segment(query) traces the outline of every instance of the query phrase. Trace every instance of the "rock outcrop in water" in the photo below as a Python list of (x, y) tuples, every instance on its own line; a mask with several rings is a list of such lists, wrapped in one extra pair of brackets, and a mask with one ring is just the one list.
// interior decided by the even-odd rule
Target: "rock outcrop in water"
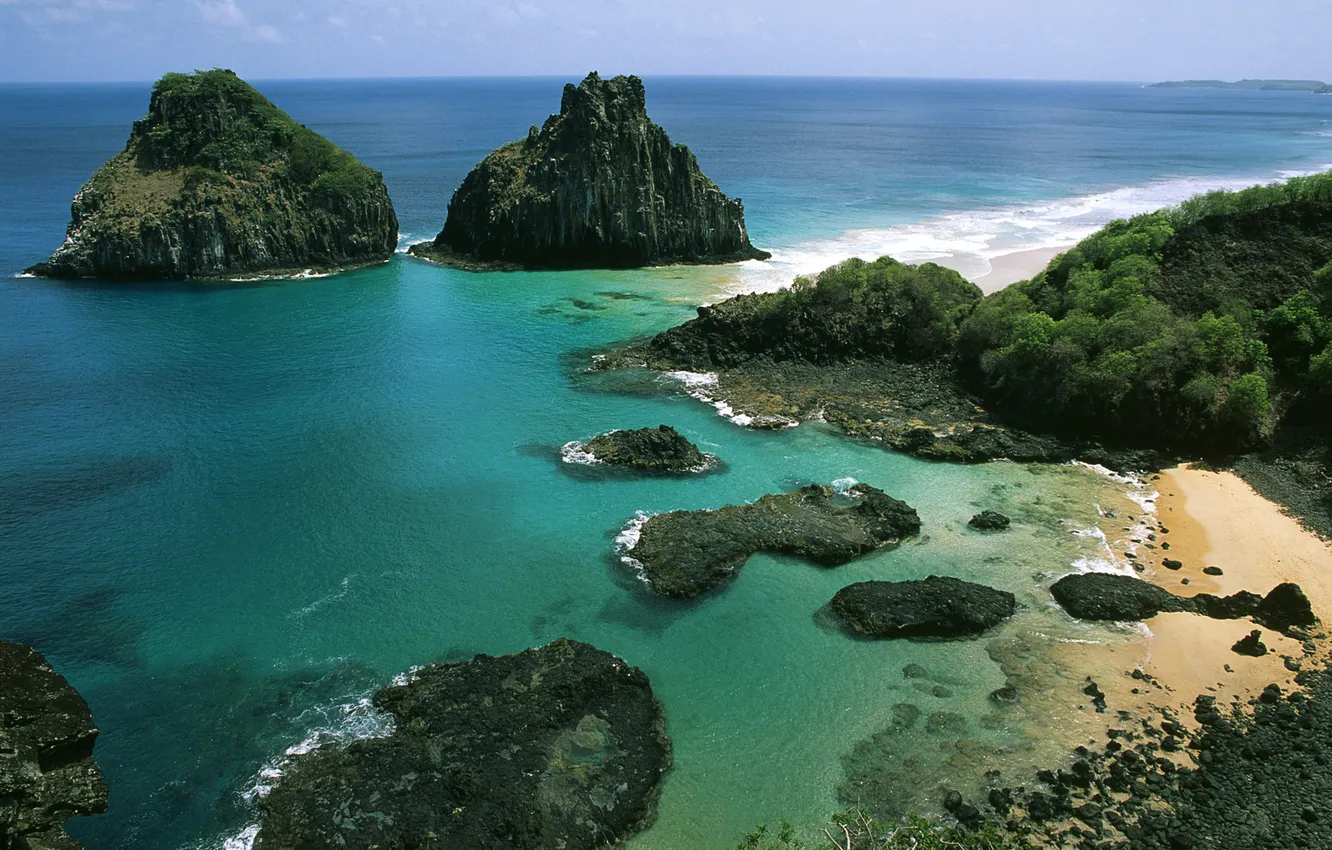
[(1145, 620), (1164, 612), (1189, 612), (1217, 619), (1250, 619), (1271, 629), (1295, 636), (1318, 623), (1307, 598), (1299, 586), (1293, 583), (1282, 583), (1264, 596), (1244, 590), (1223, 598), (1205, 593), (1190, 597), (1178, 596), (1160, 587), (1129, 576), (1104, 573), (1088, 573), (1064, 576), (1051, 587), (1052, 596), (1069, 614), (1080, 619), (1108, 621), (1130, 621)]
[(63, 823), (71, 816), (99, 813), (107, 810), (108, 790), (92, 754), (98, 732), (86, 702), (35, 650), (20, 644), (0, 641), (0, 850), (70, 850), (81, 847), (63, 831)]
[(950, 638), (979, 634), (997, 625), (1014, 614), (1016, 603), (1014, 594), (950, 577), (930, 576), (923, 580), (894, 582), (878, 581), (861, 582), (843, 588), (833, 598), (829, 607), (847, 628), (864, 636), (880, 638)]
[(676, 474), (704, 472), (716, 462), (716, 457), (701, 451), (690, 441), (670, 426), (661, 425), (657, 428), (646, 428), (631, 430), (618, 430), (599, 435), (583, 443), (575, 442), (566, 445), (562, 453), (576, 462), (589, 456), (592, 462), (644, 472)]
[(654, 591), (671, 597), (692, 598), (730, 579), (753, 553), (763, 551), (801, 556), (823, 566), (837, 566), (869, 552), (899, 543), (903, 539), (919, 532), (920, 521), (915, 509), (871, 486), (858, 483), (846, 491), (844, 504), (830, 487), (814, 484), (790, 493), (767, 495), (752, 504), (725, 506), (717, 510), (679, 511), (653, 516), (642, 525), (638, 538), (624, 555), (639, 565)]
[(147, 116), (135, 123), (126, 148), (101, 167), (75, 197), (66, 242), (46, 261), (27, 270), (39, 276), (108, 279), (210, 279), (322, 272), (386, 261), (396, 248), (398, 221), (381, 176), (319, 135), (298, 124), (231, 71), (215, 70), (188, 75), (168, 74), (155, 84)]
[(444, 228), (434, 241), (413, 246), (412, 254), (441, 262), (477, 268), (622, 268), (679, 263), (725, 263), (771, 256), (751, 245), (745, 226), (742, 202), (725, 196), (700, 170), (693, 154), (684, 145), (672, 144), (664, 130), (647, 117), (642, 80), (632, 76), (603, 80), (593, 71), (578, 86), (566, 85), (559, 114), (550, 116), (539, 130), (534, 126), (525, 139), (506, 144), (487, 156), (467, 177), (451, 199)]
[(396, 729), (387, 737), (358, 740), (341, 749), (326, 746), (298, 758), (262, 803), (264, 815), (255, 846), (264, 850), (307, 848), (540, 848), (547, 850), (580, 850), (616, 843), (648, 825), (654, 816), (657, 784), (672, 760), (662, 712), (644, 673), (613, 656), (584, 643), (560, 639), (546, 646), (503, 657), (479, 656), (468, 662), (430, 667), (415, 673), (410, 682), (389, 686), (374, 695), (374, 707), (393, 716)]

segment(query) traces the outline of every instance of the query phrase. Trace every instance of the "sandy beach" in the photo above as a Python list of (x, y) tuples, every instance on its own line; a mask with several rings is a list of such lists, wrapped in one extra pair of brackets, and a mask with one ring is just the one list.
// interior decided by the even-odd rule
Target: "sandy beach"
[(998, 256), (990, 260), (990, 272), (971, 279), (973, 283), (977, 284), (985, 294), (991, 294), (1019, 281), (1028, 280), (1044, 269), (1053, 258), (1068, 248), (1042, 248), (1015, 252)]

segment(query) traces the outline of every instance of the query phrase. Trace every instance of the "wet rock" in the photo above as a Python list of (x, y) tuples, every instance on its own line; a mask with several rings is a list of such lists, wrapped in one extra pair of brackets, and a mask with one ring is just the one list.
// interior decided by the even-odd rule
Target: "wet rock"
[(374, 696), (374, 707), (393, 716), (396, 729), (386, 737), (357, 740), (344, 748), (323, 747), (298, 757), (261, 805), (264, 813), (255, 848), (394, 847), (545, 848), (592, 848), (619, 841), (651, 823), (658, 781), (670, 763), (670, 744), (664, 733), (662, 711), (643, 672), (588, 644), (561, 639), (541, 648), (503, 657), (477, 656), (473, 661), (425, 668), (410, 683), (386, 687)]
[(1087, 573), (1064, 576), (1050, 588), (1054, 598), (1069, 614), (1080, 619), (1112, 621), (1134, 621), (1147, 619), (1163, 612), (1190, 611), (1194, 608), (1188, 601), (1148, 582), (1122, 575), (1103, 573)]
[(1165, 568), (1172, 570), (1180, 570), (1183, 565), (1182, 561), (1170, 558), (1166, 558), (1161, 562)]
[(191, 75), (167, 74), (154, 87), (147, 115), (133, 126), (126, 148), (97, 171), (74, 198), (66, 242), (45, 262), (30, 268), (29, 274), (62, 278), (137, 279), (202, 279), (325, 271), (387, 261), (396, 249), (399, 225), (381, 175), (292, 119), (229, 70), (212, 70)]
[(1019, 694), (1017, 688), (1010, 684), (994, 690), (989, 695), (989, 699), (994, 702), (1001, 705), (1010, 705), (1019, 702)]
[(1253, 657), (1262, 657), (1268, 653), (1268, 648), (1262, 641), (1262, 631), (1253, 629), (1248, 635), (1241, 639), (1231, 647), (1234, 652), (1241, 655)]
[(992, 510), (985, 510), (969, 519), (968, 525), (975, 529), (985, 531), (998, 531), (1005, 530), (1010, 527), (1011, 521), (1007, 516)]
[(0, 641), (0, 848), (7, 850), (70, 850), (82, 847), (64, 832), (63, 824), (69, 817), (89, 815), (107, 811), (108, 789), (92, 753), (98, 733), (86, 701), (34, 650), (22, 644)]
[(1013, 615), (1016, 603), (1013, 594), (954, 578), (931, 576), (923, 580), (895, 582), (871, 581), (854, 584), (840, 590), (831, 601), (831, 609), (845, 626), (858, 634), (881, 638), (951, 638), (981, 633)]
[(635, 75), (604, 80), (594, 71), (577, 86), (565, 85), (559, 114), (550, 116), (540, 129), (533, 125), (526, 138), (499, 147), (472, 170), (450, 200), (445, 226), (433, 242), (412, 246), (412, 254), (465, 267), (534, 268), (623, 268), (674, 263), (722, 263), (770, 257), (750, 244), (741, 201), (727, 197), (701, 171), (694, 156), (684, 145), (672, 144), (665, 131), (647, 117), (643, 82)]
[(1088, 679), (1087, 683), (1083, 689), (1083, 693), (1091, 698), (1094, 708), (1099, 713), (1105, 713), (1107, 706), (1105, 695), (1101, 690), (1096, 682)]
[(905, 678), (928, 678), (928, 673), (920, 664), (910, 663), (903, 667), (902, 673)]
[(604, 464), (642, 471), (658, 473), (693, 473), (705, 471), (717, 460), (714, 455), (703, 453), (690, 441), (670, 426), (661, 425), (656, 428), (612, 431), (593, 438), (582, 444), (570, 444), (565, 447), (567, 456), (571, 447), (579, 449)]
[(692, 598), (730, 579), (753, 552), (764, 551), (801, 556), (824, 566), (837, 566), (869, 552), (892, 546), (919, 531), (920, 523), (916, 510), (868, 485), (857, 483), (840, 496), (827, 486), (811, 485), (791, 493), (768, 495), (751, 504), (724, 507), (718, 510), (678, 511), (651, 517), (642, 527), (638, 541), (624, 554), (639, 563), (653, 590), (669, 597)]
[(1219, 576), (1223, 575), (1223, 571), (1221, 568), (1214, 566), (1208, 566), (1203, 569), (1203, 573), (1210, 576)]
[(937, 698), (951, 698), (953, 694), (952, 690), (943, 685), (936, 685), (931, 690), (932, 695)]

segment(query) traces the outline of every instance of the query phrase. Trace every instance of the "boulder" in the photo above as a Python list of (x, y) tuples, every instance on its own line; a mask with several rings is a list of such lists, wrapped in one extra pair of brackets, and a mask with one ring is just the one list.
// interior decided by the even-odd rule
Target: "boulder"
[(999, 531), (1008, 529), (1012, 521), (1007, 516), (992, 510), (985, 510), (969, 519), (968, 525), (975, 529), (985, 531)]
[(499, 147), (475, 167), (452, 196), (443, 229), (434, 241), (411, 246), (411, 254), (433, 260), (473, 268), (624, 268), (677, 263), (723, 263), (770, 257), (749, 242), (741, 200), (729, 198), (701, 171), (693, 154), (684, 145), (672, 144), (665, 131), (648, 118), (642, 79), (622, 76), (604, 80), (594, 71), (577, 86), (565, 85), (559, 114), (550, 116), (539, 130), (534, 124), (526, 138)]
[(147, 117), (135, 122), (125, 149), (96, 172), (74, 198), (66, 242), (46, 261), (27, 270), (37, 276), (115, 280), (233, 278), (329, 271), (389, 260), (397, 246), (398, 221), (380, 174), (289, 117), (231, 71), (215, 70), (188, 75), (168, 74), (154, 85)]
[(1105, 573), (1083, 573), (1063, 577), (1052, 586), (1051, 591), (1055, 599), (1069, 614), (1080, 619), (1112, 621), (1135, 621), (1147, 619), (1162, 612), (1189, 611), (1195, 610), (1190, 602), (1150, 583), (1128, 576)]
[(325, 746), (298, 757), (262, 802), (263, 818), (254, 846), (263, 850), (327, 847), (355, 850), (379, 847), (556, 848), (579, 850), (617, 843), (648, 825), (653, 818), (658, 784), (672, 757), (660, 707), (643, 672), (588, 644), (560, 639), (544, 647), (502, 657), (477, 656), (473, 661), (424, 668), (404, 684), (395, 684), (374, 694), (374, 707), (393, 716), (395, 729), (388, 737), (361, 739), (343, 747)]
[(22, 644), (0, 641), (0, 849), (11, 850), (76, 850), (82, 846), (64, 833), (63, 824), (71, 816), (106, 812), (109, 790), (92, 755), (98, 732), (86, 702), (68, 682), (50, 666), (41, 654)]
[(919, 531), (920, 521), (915, 509), (873, 487), (858, 483), (839, 496), (831, 487), (814, 484), (790, 493), (768, 495), (751, 504), (725, 506), (717, 510), (677, 511), (650, 517), (642, 526), (637, 540), (622, 555), (639, 568), (655, 592), (679, 598), (692, 598), (732, 578), (744, 562), (755, 552), (763, 551), (800, 556), (823, 566), (838, 566), (866, 553), (894, 545)]
[(993, 627), (1014, 614), (1016, 605), (1014, 594), (950, 577), (930, 576), (924, 580), (895, 582), (871, 581), (854, 584), (840, 590), (831, 600), (831, 610), (848, 629), (862, 635), (879, 638), (953, 638), (978, 634)]
[(1231, 647), (1234, 652), (1241, 655), (1255, 657), (1262, 657), (1268, 653), (1268, 648), (1262, 641), (1262, 631), (1254, 629)]
[(1269, 592), (1257, 607), (1254, 617), (1255, 621), (1271, 629), (1288, 634), (1312, 627), (1319, 622), (1312, 610), (1309, 600), (1298, 585), (1293, 583), (1282, 583)]

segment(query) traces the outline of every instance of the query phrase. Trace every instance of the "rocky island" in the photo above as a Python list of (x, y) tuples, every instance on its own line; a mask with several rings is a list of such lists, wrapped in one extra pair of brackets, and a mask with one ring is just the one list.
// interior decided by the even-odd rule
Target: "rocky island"
[(101, 167), (75, 196), (66, 241), (48, 260), (27, 270), (35, 276), (113, 280), (214, 279), (320, 273), (386, 261), (396, 249), (398, 222), (381, 175), (322, 137), (294, 121), (230, 70), (213, 70), (189, 75), (169, 73), (154, 85), (147, 116), (135, 122), (126, 148)]
[(534, 124), (526, 138), (506, 144), (488, 155), (466, 178), (450, 200), (445, 226), (434, 241), (411, 246), (412, 255), (467, 268), (625, 268), (683, 263), (704, 264), (768, 258), (770, 254), (752, 247), (745, 225), (742, 201), (728, 197), (702, 172), (688, 147), (672, 143), (663, 129), (648, 118), (642, 80), (632, 75), (603, 80), (593, 71), (577, 86), (565, 85), (559, 114), (550, 116), (539, 130)]
[(671, 474), (684, 474), (705, 472), (717, 463), (717, 456), (704, 452), (673, 428), (666, 425), (632, 430), (616, 430), (601, 434), (585, 442), (573, 441), (562, 446), (561, 455), (566, 462), (575, 463), (600, 464), (648, 473)]
[(64, 833), (63, 824), (69, 817), (106, 812), (109, 790), (92, 755), (98, 733), (86, 701), (35, 650), (20, 644), (0, 640), (0, 848), (6, 850), (77, 850), (82, 846)]
[(623, 551), (623, 557), (640, 569), (655, 592), (677, 598), (693, 598), (731, 578), (752, 554), (762, 551), (800, 556), (823, 566), (837, 566), (872, 551), (891, 546), (919, 532), (920, 521), (915, 509), (869, 485), (857, 483), (840, 495), (826, 485), (813, 484), (790, 493), (768, 495), (751, 504), (725, 506), (717, 510), (679, 511), (649, 517), (637, 532), (637, 539)]
[(254, 847), (269, 850), (324, 847), (365, 848), (385, 847), (556, 848), (580, 850), (618, 843), (652, 822), (658, 783), (672, 761), (661, 708), (643, 672), (589, 645), (561, 638), (543, 647), (501, 657), (478, 656), (472, 661), (428, 667), (376, 693), (373, 705), (394, 718), (395, 729), (388, 737), (361, 739), (343, 748), (325, 746), (298, 757), (262, 803), (263, 819)]

